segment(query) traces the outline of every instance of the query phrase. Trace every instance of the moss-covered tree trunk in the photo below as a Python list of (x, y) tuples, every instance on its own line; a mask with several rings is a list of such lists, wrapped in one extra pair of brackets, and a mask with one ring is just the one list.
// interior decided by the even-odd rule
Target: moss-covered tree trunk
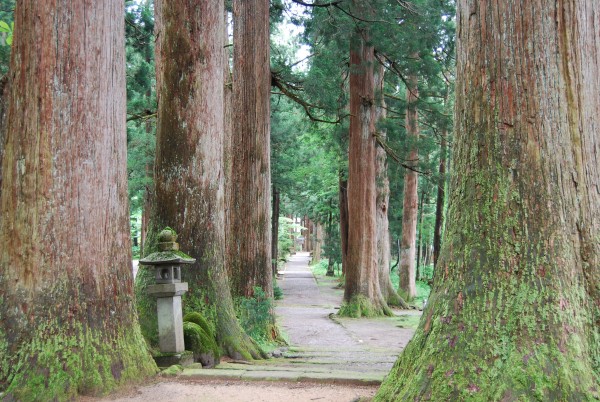
[(123, 3), (117, 0), (101, 2), (42, 2), (30, 0), (17, 2), (15, 13), (15, 41), (13, 45), (2, 186), (1, 206), (2, 210), (0, 262), (0, 388), (7, 392), (6, 398), (25, 401), (70, 399), (79, 394), (101, 394), (129, 381), (139, 380), (157, 371), (140, 333), (134, 306), (126, 174), (125, 63)]
[[(405, 300), (410, 301), (416, 296), (415, 264), (416, 254), (416, 235), (418, 208), (418, 175), (416, 171), (411, 169), (405, 169), (404, 180), (401, 249), (401, 258), (398, 272), (399, 276), (399, 293)], [(418, 98), (418, 78), (416, 74), (410, 74), (406, 80), (407, 90), (406, 129), (409, 152), (406, 164), (415, 168), (418, 164), (418, 150), (417, 145), (419, 133), (417, 102)]]
[[(368, 316), (392, 314), (380, 290), (378, 261), (377, 257), (376, 204), (376, 161), (374, 113), (374, 47), (369, 41), (367, 28), (356, 28), (352, 35), (350, 47), (350, 117), (349, 140), (348, 214), (348, 231), (346, 279), (344, 297), (344, 304), (340, 310), (340, 315), (357, 316)], [(355, 11), (364, 11), (363, 6), (356, 2)]]
[[(192, 0), (156, 0), (155, 7), (157, 36), (156, 59), (158, 106), (157, 144), (155, 166), (155, 193), (148, 239), (148, 244), (155, 244), (158, 232), (168, 225), (177, 232), (181, 250), (197, 259), (196, 264), (183, 269), (182, 278), (189, 283), (189, 291), (184, 297), (184, 310), (201, 312), (216, 321), (217, 339), (224, 352), (232, 357), (249, 359), (262, 357), (262, 352), (241, 329), (235, 315), (225, 264), (225, 214), (223, 156), (224, 126), (224, 11), (222, 2), (199, 2)], [(140, 314), (145, 335), (153, 344), (156, 340), (156, 312), (155, 301), (146, 295), (146, 286), (154, 281), (152, 268), (141, 268), (136, 281)]]
[(459, 0), (458, 7), (457, 70), (453, 167), (447, 228), (431, 296), (417, 332), (377, 394), (377, 400), (541, 400), (586, 401), (600, 398), (599, 382), (600, 342), (600, 190), (600, 136), (600, 44), (598, 40), (600, 5), (596, 0), (527, 2), (516, 0), (485, 1)]
[[(384, 149), (380, 145), (376, 149), (376, 215), (377, 252), (379, 275), (379, 281), (382, 294), (388, 305), (408, 308), (408, 306), (395, 290), (391, 281), (390, 272), (391, 246), (389, 227), (388, 211), (390, 191), (388, 173), (387, 155)], [(375, 104), (373, 109), (374, 117), (374, 122), (378, 136), (385, 141), (387, 137), (387, 130), (376, 126), (386, 118), (386, 105), (384, 97), (384, 66), (379, 64), (374, 67), (375, 99)]]
[(270, 99), (271, 77), (270, 73), (269, 8), (269, 0), (233, 0), (234, 37), (233, 78), (233, 124), (231, 192), (228, 199), (229, 217), (229, 240), (228, 262), (231, 275), (232, 291), (235, 297), (251, 297), (256, 286), (261, 287), (269, 297), (273, 297), (273, 280), (271, 264), (271, 191), (270, 150)]

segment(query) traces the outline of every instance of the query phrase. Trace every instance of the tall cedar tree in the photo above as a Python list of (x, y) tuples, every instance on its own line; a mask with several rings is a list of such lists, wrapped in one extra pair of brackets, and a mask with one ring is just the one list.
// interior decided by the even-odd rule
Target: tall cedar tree
[(273, 296), (273, 280), (271, 260), (271, 221), (270, 144), (270, 98), (271, 80), (269, 56), (270, 52), (269, 31), (269, 0), (233, 0), (234, 39), (233, 72), (233, 98), (231, 156), (231, 173), (228, 200), (229, 225), (228, 230), (228, 264), (234, 297), (252, 297), (255, 287), (261, 287), (269, 297)]
[[(416, 274), (415, 269), (417, 220), (418, 210), (418, 175), (416, 171), (411, 169), (405, 169), (402, 222), (401, 255), (399, 271), (399, 292), (402, 297), (410, 302), (416, 295)], [(406, 130), (408, 139), (409, 149), (407, 166), (417, 167), (419, 155), (417, 145), (419, 137), (419, 129), (417, 104), (418, 98), (418, 79), (416, 74), (412, 73), (406, 80), (407, 88)]]
[[(374, 130), (374, 47), (369, 41), (368, 28), (358, 26), (353, 33), (350, 43), (350, 107), (348, 195), (348, 221), (347, 260), (344, 304), (339, 314), (356, 317), (392, 314), (380, 290), (377, 253), (376, 210), (376, 156)], [(357, 6), (354, 11), (358, 13), (362, 6)]]
[[(197, 263), (183, 270), (183, 279), (189, 283), (190, 290), (184, 297), (184, 310), (189, 311), (195, 309), (213, 309), (216, 317), (217, 339), (224, 352), (231, 357), (249, 359), (262, 357), (262, 352), (242, 330), (236, 318), (225, 266), (225, 213), (223, 161), (224, 114), (224, 11), (222, 2), (198, 2), (194, 0), (157, 0), (155, 4), (157, 34), (156, 57), (158, 116), (154, 203), (147, 244), (155, 244), (157, 233), (167, 225), (177, 232), (181, 250), (196, 258)], [(144, 333), (155, 340), (155, 304), (144, 295), (146, 286), (153, 281), (153, 269), (141, 268), (136, 290), (141, 301), (140, 309), (148, 323)]]
[(497, 0), (486, 2), (463, 0), (458, 1), (458, 33), (454, 157), (447, 230), (429, 302), (415, 336), (400, 357), (378, 393), (376, 400), (559, 400), (578, 401), (598, 399), (600, 341), (600, 199), (599, 195), (600, 167), (597, 155), (600, 149), (600, 43), (598, 39), (600, 4), (597, 0), (525, 2), (518, 0)]
[(15, 38), (12, 57), (1, 201), (2, 211), (0, 265), (0, 388), (6, 389), (8, 400), (66, 400), (81, 394), (101, 394), (125, 382), (143, 378), (156, 370), (140, 332), (134, 306), (126, 177), (125, 78), (123, 2), (119, 1), (45, 2), (31, 0), (18, 2), (15, 12)]
[[(382, 294), (388, 305), (407, 308), (408, 306), (395, 290), (391, 281), (390, 274), (391, 244), (389, 225), (388, 212), (390, 193), (388, 173), (387, 155), (383, 147), (379, 146), (376, 149), (376, 223), (377, 251), (380, 287)], [(379, 64), (375, 66), (374, 75), (375, 91), (374, 124), (380, 124), (386, 117), (386, 105), (384, 97), (384, 75), (385, 69), (383, 65)], [(385, 141), (387, 138), (387, 131), (383, 126), (382, 128), (376, 127), (378, 136)]]

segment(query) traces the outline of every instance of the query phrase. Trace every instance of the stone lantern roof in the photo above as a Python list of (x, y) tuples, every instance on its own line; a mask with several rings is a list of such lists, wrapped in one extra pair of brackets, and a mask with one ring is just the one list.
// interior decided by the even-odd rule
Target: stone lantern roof
[(158, 247), (160, 251), (151, 254), (140, 260), (140, 264), (145, 265), (164, 265), (187, 264), (193, 264), (196, 260), (179, 250), (179, 244), (176, 242), (177, 236), (176, 232), (172, 229), (168, 227), (161, 231), (158, 237)]

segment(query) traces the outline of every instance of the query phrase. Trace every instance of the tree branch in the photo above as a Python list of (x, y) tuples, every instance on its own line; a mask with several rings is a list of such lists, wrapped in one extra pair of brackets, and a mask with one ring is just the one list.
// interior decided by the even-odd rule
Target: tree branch
[(131, 121), (140, 120), (146, 120), (157, 117), (157, 112), (155, 111), (153, 112), (149, 110), (145, 110), (143, 113), (137, 114), (132, 114), (127, 118), (127, 122)]
[(343, 0), (331, 1), (333, 2), (319, 4), (315, 3), (307, 3), (301, 0), (292, 0), (294, 3), (308, 7), (329, 7), (334, 6), (343, 2)]
[(276, 73), (271, 72), (271, 85), (277, 88), (282, 92), (277, 95), (284, 95), (296, 103), (303, 107), (307, 115), (311, 121), (332, 124), (336, 124), (340, 123), (343, 117), (341, 115), (337, 121), (331, 121), (322, 119), (317, 117), (313, 114), (311, 110), (312, 108), (321, 109), (320, 107), (311, 104), (302, 99), (291, 91), (285, 83), (278, 77)]
[(375, 132), (373, 135), (375, 138), (377, 143), (383, 148), (386, 153), (390, 157), (404, 168), (423, 175), (426, 176), (430, 176), (432, 172), (424, 172), (419, 170), (412, 166), (408, 165), (402, 161), (400, 159), (393, 149), (388, 145), (384, 139), (379, 133)]

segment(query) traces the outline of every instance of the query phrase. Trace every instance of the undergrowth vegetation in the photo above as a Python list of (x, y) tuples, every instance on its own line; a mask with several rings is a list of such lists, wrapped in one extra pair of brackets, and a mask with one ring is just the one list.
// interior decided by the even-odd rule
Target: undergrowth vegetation
[[(417, 295), (413, 302), (417, 307), (421, 307), (425, 303), (429, 296), (431, 288), (427, 281), (433, 276), (433, 265), (430, 265), (423, 267), (423, 280), (417, 280), (416, 284), (417, 290)], [(318, 262), (310, 266), (314, 275), (318, 277), (326, 276), (328, 265), (328, 259), (323, 259)], [(399, 283), (399, 278), (396, 270), (391, 273), (391, 278), (394, 289), (398, 289)], [(339, 267), (334, 267), (334, 277), (339, 279), (343, 282), (342, 268), (340, 263)]]

